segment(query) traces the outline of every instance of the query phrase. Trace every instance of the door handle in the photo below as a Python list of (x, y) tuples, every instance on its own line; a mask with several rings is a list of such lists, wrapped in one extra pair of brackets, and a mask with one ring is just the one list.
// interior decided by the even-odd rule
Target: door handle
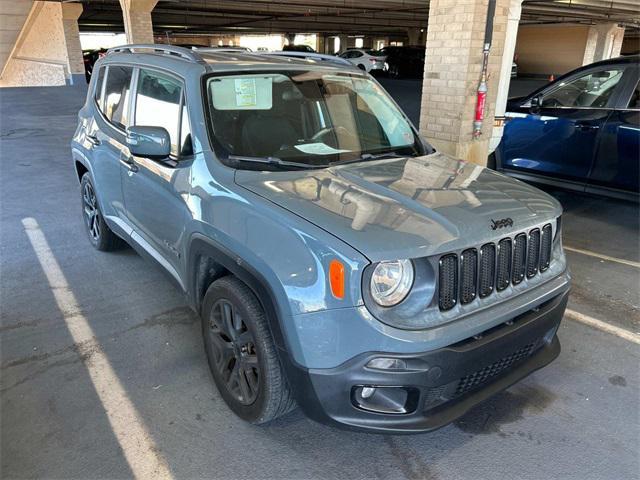
[(591, 130), (595, 130), (599, 129), (599, 125), (591, 124), (577, 123), (576, 126), (579, 130), (583, 130), (586, 131)]
[(132, 156), (123, 152), (121, 152), (120, 157), (120, 161), (129, 171), (134, 173), (138, 171), (139, 169), (134, 160)]
[(101, 142), (97, 136), (91, 134), (87, 134), (86, 137), (87, 141), (93, 146), (97, 146), (100, 145)]

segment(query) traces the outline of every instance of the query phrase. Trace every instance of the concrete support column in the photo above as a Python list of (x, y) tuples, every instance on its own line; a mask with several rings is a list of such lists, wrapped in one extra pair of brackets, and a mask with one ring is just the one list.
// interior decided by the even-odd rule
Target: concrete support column
[(507, 22), (511, 0), (497, 0), (494, 19), (493, 38), (487, 73), (488, 90), (484, 114), (484, 121), (480, 136), (473, 137), (473, 124), (476, 105), (476, 92), (481, 76), (484, 38), (488, 0), (431, 0), (427, 33), (426, 58), (421, 109), (420, 130), (439, 150), (452, 156), (484, 165), (487, 161), (489, 142), (492, 134), (496, 102), (504, 49)]
[(82, 85), (86, 84), (84, 63), (79, 34), (78, 19), (82, 12), (83, 8), (82, 4), (73, 3), (61, 3), (62, 15), (62, 26), (66, 50), (69, 75), (69, 83)]
[(151, 17), (151, 13), (158, 0), (119, 0), (122, 9), (126, 36), (128, 44), (149, 44), (154, 42), (152, 21)]
[(616, 57), (620, 55), (625, 28), (621, 27), (614, 23), (608, 23), (591, 26), (589, 30), (586, 43), (583, 64), (584, 65), (598, 61)]
[(339, 40), (339, 51), (342, 52), (343, 52), (347, 49), (348, 45), (348, 36), (346, 35), (340, 35), (338, 36)]
[(504, 128), (504, 119), (511, 77), (511, 70), (513, 62), (522, 7), (522, 0), (511, 0), (508, 11), (504, 45), (497, 92), (495, 111), (495, 121), (489, 148), (489, 152), (493, 152), (500, 142)]

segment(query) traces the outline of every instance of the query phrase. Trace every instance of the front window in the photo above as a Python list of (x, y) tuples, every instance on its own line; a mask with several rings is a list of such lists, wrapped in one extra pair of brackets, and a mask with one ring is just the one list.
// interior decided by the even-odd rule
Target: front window
[(324, 166), (341, 161), (365, 160), (384, 155), (414, 156), (423, 153), (421, 144), (408, 121), (377, 83), (364, 76), (311, 71), (256, 73), (241, 75), (209, 77), (206, 84), (207, 97), (214, 147), (221, 158), (248, 157), (279, 160), (314, 166)]
[(560, 82), (559, 85), (543, 95), (542, 106), (548, 108), (561, 107), (602, 108), (606, 107), (622, 76), (624, 70), (612, 68), (614, 69), (599, 70), (565, 82)]

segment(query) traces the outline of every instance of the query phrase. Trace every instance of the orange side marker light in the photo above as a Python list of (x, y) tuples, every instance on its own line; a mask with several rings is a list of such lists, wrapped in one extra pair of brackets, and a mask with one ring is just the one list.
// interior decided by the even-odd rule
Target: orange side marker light
[(331, 289), (333, 296), (339, 299), (343, 299), (345, 294), (345, 268), (343, 264), (339, 261), (334, 259), (330, 262), (329, 269), (329, 277)]

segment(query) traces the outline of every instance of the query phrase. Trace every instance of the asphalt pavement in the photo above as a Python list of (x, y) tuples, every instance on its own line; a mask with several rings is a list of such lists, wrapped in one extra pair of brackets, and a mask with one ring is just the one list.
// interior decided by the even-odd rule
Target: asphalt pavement
[[(126, 478), (134, 475), (130, 464), (146, 454), (165, 466), (173, 478), (470, 479), (636, 479), (640, 471), (640, 345), (566, 317), (559, 331), (563, 352), (554, 363), (475, 409), (451, 425), (432, 433), (409, 436), (389, 436), (348, 432), (314, 423), (297, 411), (264, 427), (246, 425), (229, 411), (213, 385), (204, 354), (198, 319), (160, 269), (128, 249), (112, 253), (95, 252), (83, 231), (78, 183), (70, 158), (69, 143), (83, 98), (76, 88), (0, 89), (0, 456), (1, 478)], [(640, 269), (632, 262), (638, 262), (638, 205), (553, 191), (565, 207), (564, 244), (585, 253), (567, 252), (575, 280), (570, 309), (629, 332), (640, 332)], [(131, 455), (126, 430), (116, 432), (120, 407), (133, 409), (152, 449)], [(28, 238), (31, 222), (34, 218), (50, 250), (45, 253), (54, 259), (65, 282), (62, 287), (47, 276)], [(77, 343), (78, 319), (86, 322), (93, 336)], [(110, 383), (97, 383), (91, 372), (101, 371), (107, 361)], [(62, 294), (76, 303), (73, 312), (60, 308)], [(404, 91), (401, 82), (389, 89)]]

